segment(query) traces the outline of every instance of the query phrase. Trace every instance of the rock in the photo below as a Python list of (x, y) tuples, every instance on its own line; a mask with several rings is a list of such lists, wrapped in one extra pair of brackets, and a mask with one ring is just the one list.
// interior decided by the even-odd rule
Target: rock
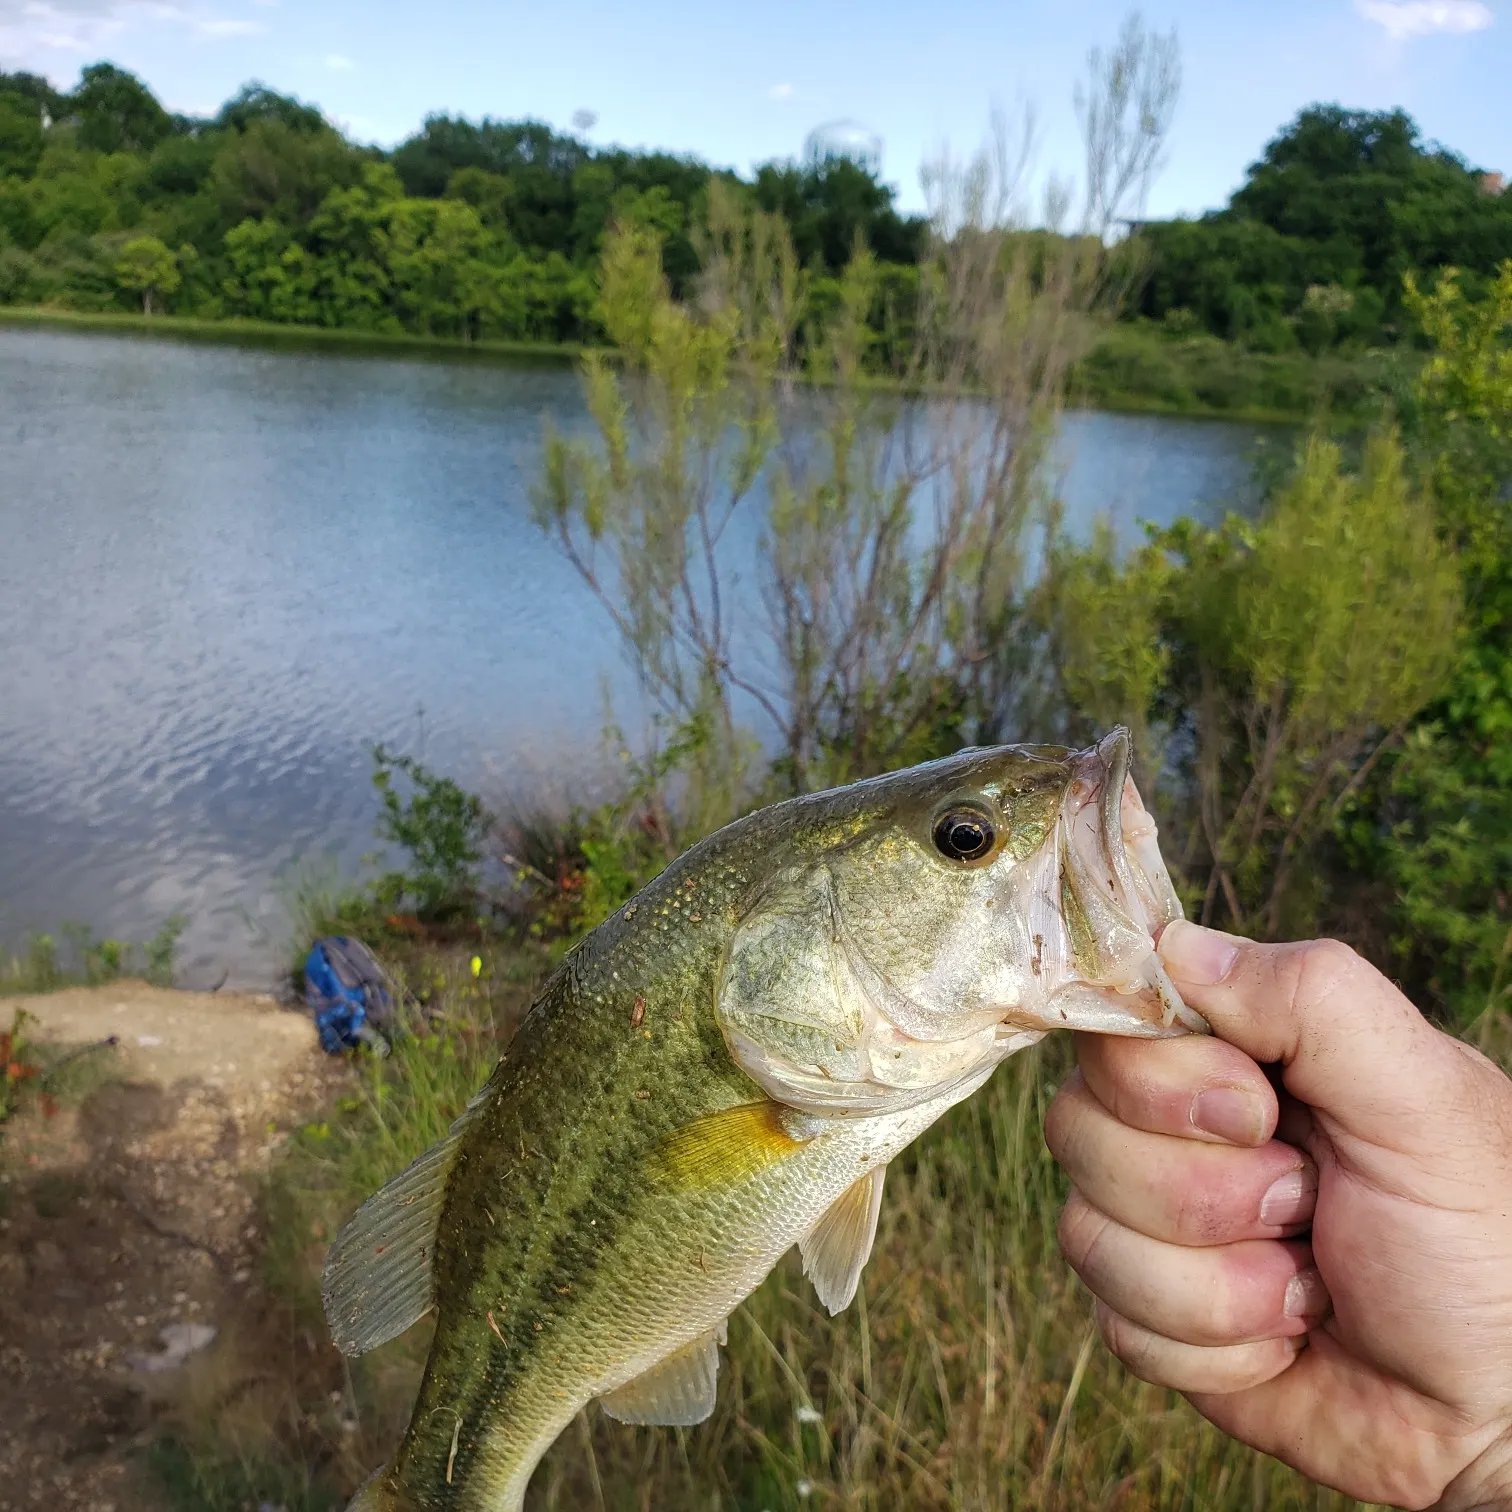
[(181, 1368), (189, 1357), (208, 1347), (216, 1337), (217, 1329), (208, 1324), (178, 1322), (167, 1325), (158, 1332), (164, 1346), (163, 1352), (155, 1355), (133, 1354), (127, 1357), (131, 1369), (147, 1372), (160, 1372)]

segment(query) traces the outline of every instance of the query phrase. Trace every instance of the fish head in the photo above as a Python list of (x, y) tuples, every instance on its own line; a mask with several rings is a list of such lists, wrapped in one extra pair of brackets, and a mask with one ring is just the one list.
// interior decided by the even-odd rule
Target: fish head
[(720, 998), (720, 1019), (736, 1059), (771, 1092), (802, 1108), (864, 1112), (907, 1104), (972, 1077), (1056, 1027), (1147, 1038), (1208, 1031), (1205, 1021), (1184, 1003), (1159, 963), (1155, 940), (1182, 908), (1160, 853), (1155, 827), (1130, 776), (1130, 735), (1120, 728), (1087, 750), (1024, 745), (978, 749), (809, 799), (816, 817), (801, 861), (784, 869), (736, 935)]
[(1159, 967), (1155, 941), (1164, 925), (1181, 915), (1181, 905), (1159, 851), (1156, 829), (1129, 774), (1130, 739), (1120, 728), (1086, 751), (1027, 746), (972, 750), (898, 776), (894, 811), (830, 859), (839, 926), (885, 988), (894, 1023), (924, 1038), (952, 1037), (987, 1021), (1043, 1030), (1061, 1026), (1150, 1037), (1206, 1027), (1183, 1003)]

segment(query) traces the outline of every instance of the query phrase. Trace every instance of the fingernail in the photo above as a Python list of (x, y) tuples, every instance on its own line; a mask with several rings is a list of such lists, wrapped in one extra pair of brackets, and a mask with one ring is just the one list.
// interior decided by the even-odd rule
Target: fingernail
[(1175, 920), (1164, 929), (1159, 940), (1159, 953), (1172, 976), (1195, 985), (1210, 985), (1221, 981), (1232, 966), (1238, 954), (1238, 946), (1231, 937), (1184, 920)]
[(1330, 1300), (1322, 1279), (1316, 1268), (1308, 1268), (1291, 1278), (1286, 1285), (1284, 1300), (1284, 1314), (1289, 1317), (1321, 1316), (1328, 1308)]
[(1314, 1208), (1317, 1189), (1317, 1174), (1315, 1168), (1307, 1166), (1280, 1177), (1268, 1190), (1262, 1200), (1260, 1211), (1260, 1222), (1268, 1226), (1287, 1226), (1308, 1220)]
[(1251, 1147), (1259, 1144), (1265, 1137), (1265, 1109), (1258, 1097), (1236, 1088), (1211, 1088), (1198, 1093), (1192, 1101), (1190, 1119), (1195, 1128), (1237, 1145)]

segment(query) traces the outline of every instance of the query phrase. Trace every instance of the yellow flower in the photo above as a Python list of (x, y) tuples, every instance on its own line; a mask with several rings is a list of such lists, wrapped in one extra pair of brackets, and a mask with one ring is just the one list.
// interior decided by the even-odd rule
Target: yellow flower
[(475, 955), (471, 960), (471, 970), (474, 978), (480, 977), (483, 964), (481, 957)]

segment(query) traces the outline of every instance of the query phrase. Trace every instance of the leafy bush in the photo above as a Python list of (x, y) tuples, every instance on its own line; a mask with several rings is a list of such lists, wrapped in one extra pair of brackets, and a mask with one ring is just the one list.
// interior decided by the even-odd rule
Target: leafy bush
[[(410, 904), (423, 921), (442, 921), (458, 918), (476, 909), (480, 894), (480, 867), (493, 818), (480, 798), (463, 790), (454, 780), (436, 775), (414, 758), (392, 753), (380, 744), (373, 749), (374, 772), (372, 780), (382, 802), (378, 828), (381, 837), (410, 853), (411, 868), (386, 874), (377, 885), (376, 896), (393, 910)], [(407, 797), (396, 777), (409, 783)]]
[(1258, 527), (1233, 518), (1215, 530), (1186, 521), (1158, 532), (1126, 562), (1116, 562), (1106, 534), (1084, 549), (1063, 546), (1053, 560), (1045, 597), (1053, 661), (1074, 730), (1084, 734), (1122, 719), (1136, 729), (1148, 768), (1160, 773), (1170, 848), (1202, 921), (1248, 934), (1315, 933), (1325, 906), (1316, 859), (1345, 804), (1440, 687), (1453, 658), (1460, 592), (1456, 558), (1439, 538), (1433, 502), (1411, 478), (1397, 433), (1384, 429), (1368, 440), (1358, 472), (1347, 470), (1339, 446), (1312, 435)]
[(1393, 965), (1417, 998), (1464, 1024), (1512, 1001), (1512, 659), (1512, 267), (1510, 260), (1478, 299), (1451, 273), (1427, 294), (1408, 280), (1407, 304), (1435, 347), (1411, 400), (1410, 435), (1439, 510), (1440, 527), (1463, 561), (1463, 632), (1453, 665), (1403, 747), (1353, 812), (1345, 837), (1348, 858), (1391, 897)]

